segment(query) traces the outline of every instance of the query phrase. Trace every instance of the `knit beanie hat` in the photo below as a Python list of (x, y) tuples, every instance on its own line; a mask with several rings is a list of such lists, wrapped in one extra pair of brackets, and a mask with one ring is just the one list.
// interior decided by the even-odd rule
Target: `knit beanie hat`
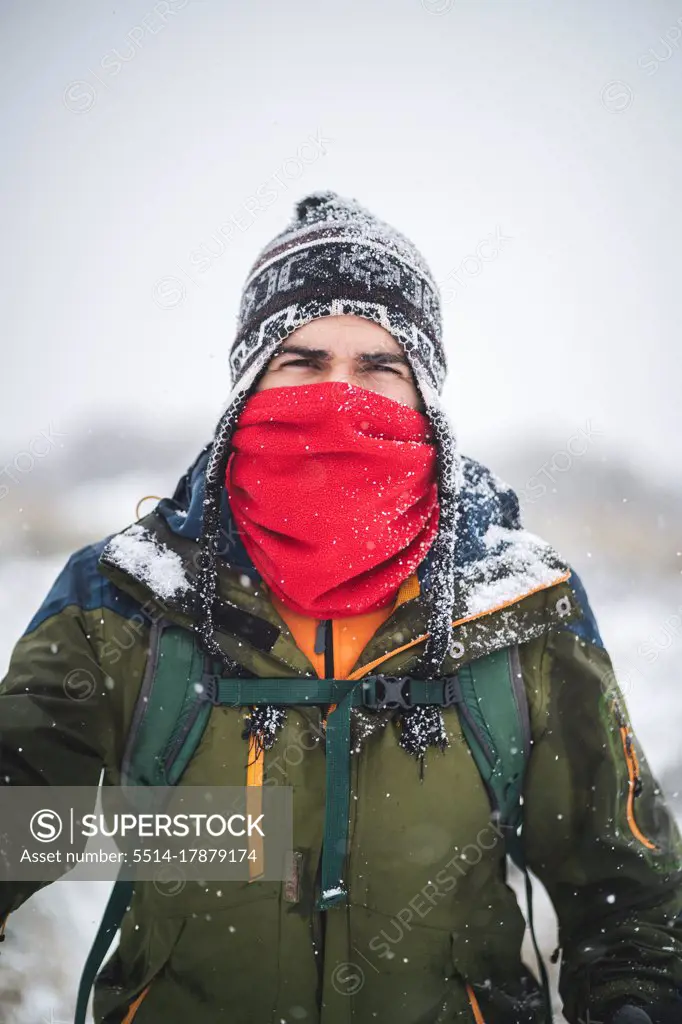
[(272, 354), (271, 341), (281, 340), (297, 328), (318, 317), (351, 314), (375, 320), (401, 343), (437, 389), (441, 389), (446, 370), (439, 293), (426, 262), (410, 241), (352, 200), (344, 199), (330, 191), (308, 195), (297, 204), (294, 221), (261, 252), (249, 274), (243, 290), (236, 337), (229, 356), (234, 381), (246, 373), (265, 348)]
[(232, 434), (245, 401), (283, 340), (299, 327), (319, 317), (348, 314), (364, 317), (380, 324), (400, 343), (406, 354), (438, 448), (439, 530), (430, 552), (434, 569), (424, 589), (429, 602), (429, 635), (420, 664), (424, 677), (436, 675), (449, 648), (455, 592), (454, 555), (459, 474), (459, 460), (453, 431), (438, 399), (446, 373), (439, 290), (424, 259), (407, 238), (352, 200), (330, 191), (314, 192), (297, 202), (292, 222), (263, 249), (250, 271), (242, 292), (236, 334), (229, 354), (233, 387), (215, 433), (207, 463), (198, 577), (201, 612), (197, 628), (206, 651), (226, 660), (214, 637), (213, 611), (216, 589), (215, 561), (219, 543), (222, 496)]

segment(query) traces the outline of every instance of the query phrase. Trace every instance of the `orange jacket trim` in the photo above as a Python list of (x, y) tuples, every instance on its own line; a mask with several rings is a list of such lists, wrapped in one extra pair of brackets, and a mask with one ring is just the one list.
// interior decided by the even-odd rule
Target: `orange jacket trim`
[(485, 1024), (485, 1021), (481, 1012), (479, 1004), (475, 994), (470, 985), (466, 982), (466, 989), (469, 1000), (476, 1024)]
[[(247, 776), (246, 781), (246, 812), (257, 818), (262, 812), (262, 794), (264, 759), (264, 755), (262, 747), (255, 755), (255, 737), (251, 737), (248, 750)], [(248, 837), (248, 843), (249, 883), (262, 876), (264, 869), (264, 860), (263, 837), (254, 830)]]
[(147, 985), (143, 990), (130, 1005), (126, 1014), (122, 1021), (122, 1024), (131, 1024), (135, 1016), (140, 1005), (148, 993), (151, 985)]
[[(451, 622), (452, 627), (483, 617), (510, 605), (514, 604), (536, 592), (547, 589), (567, 580), (571, 574), (571, 570), (549, 583), (542, 584), (528, 591), (520, 597), (513, 598), (483, 612)], [(407, 649), (428, 638), (429, 634), (425, 633), (415, 638), (408, 643), (389, 652), (350, 674), (348, 678), (352, 680), (358, 679), (367, 674), (378, 665), (389, 659), (394, 655)]]

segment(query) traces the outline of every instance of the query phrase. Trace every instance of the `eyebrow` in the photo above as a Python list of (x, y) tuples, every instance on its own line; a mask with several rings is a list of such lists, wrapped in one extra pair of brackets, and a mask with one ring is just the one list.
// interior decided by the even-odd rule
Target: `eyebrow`
[[(409, 368), (410, 364), (405, 354), (380, 351), (369, 353), (362, 352), (358, 356), (359, 361), (367, 363), (376, 363), (380, 362), (391, 363), (399, 363)], [(289, 354), (301, 355), (305, 358), (312, 358), (324, 361), (330, 361), (332, 353), (328, 350), (309, 348), (292, 344), (276, 353), (273, 358)]]

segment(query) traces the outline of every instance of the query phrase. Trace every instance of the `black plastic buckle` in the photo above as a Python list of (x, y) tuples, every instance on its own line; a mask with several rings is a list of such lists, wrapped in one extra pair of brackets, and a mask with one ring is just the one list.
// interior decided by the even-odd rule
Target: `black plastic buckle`
[(458, 675), (443, 677), (443, 707), (450, 707), (458, 704), (462, 702), (461, 688)]
[(409, 709), (414, 706), (410, 699), (409, 692), (410, 677), (401, 677), (379, 675), (366, 677), (363, 687), (363, 705), (373, 710), (401, 708)]
[(202, 690), (201, 695), (202, 700), (214, 706), (218, 706), (218, 690), (219, 676), (212, 674), (204, 674), (201, 681)]

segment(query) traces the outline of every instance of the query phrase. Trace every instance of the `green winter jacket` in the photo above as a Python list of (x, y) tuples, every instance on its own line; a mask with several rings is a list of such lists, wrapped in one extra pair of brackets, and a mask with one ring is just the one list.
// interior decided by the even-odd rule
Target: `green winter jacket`
[[(491, 819), (488, 797), (453, 707), (442, 711), (450, 746), (426, 751), (423, 775), (417, 760), (398, 745), (398, 724), (391, 711), (376, 712), (385, 727), (369, 729), (352, 759), (348, 905), (315, 911), (324, 818), (324, 744), (306, 741), (320, 732), (320, 707), (289, 707), (285, 726), (264, 759), (265, 781), (294, 787), (294, 844), (301, 873), (296, 887), (272, 881), (189, 883), (173, 898), (160, 894), (151, 882), (138, 883), (116, 947), (98, 978), (93, 1006), (96, 1023), (233, 1024), (438, 1024), (543, 1020), (520, 957), (525, 922), (506, 878), (505, 846)], [(522, 838), (527, 862), (549, 892), (560, 922), (561, 996), (568, 1021), (598, 1020), (605, 1005), (619, 998), (669, 998), (682, 989), (682, 850), (679, 834), (628, 723), (625, 706), (580, 580), (550, 547), (521, 528), (516, 497), (479, 463), (466, 459), (459, 542), (459, 607), (453, 609), (453, 642), (442, 674), (491, 651), (517, 644), (530, 713), (532, 745), (524, 786)], [(181, 480), (175, 494), (124, 534), (138, 544), (136, 559), (121, 557), (120, 535), (73, 554), (16, 648), (0, 691), (0, 778), (10, 785), (95, 785), (103, 767), (103, 784), (118, 785), (124, 747), (147, 662), (150, 625), (160, 616), (190, 629), (206, 453)], [(259, 677), (315, 674), (270, 601), (224, 507), (216, 618), (217, 639), (228, 656)], [(418, 571), (420, 594), (400, 604), (360, 654), (355, 670), (380, 659), (382, 673), (408, 675), (423, 648), (428, 586), (434, 568), (427, 558)], [(191, 785), (245, 785), (244, 709), (216, 707), (181, 783)], [(0, 885), (0, 919), (8, 915), (6, 949), (14, 934), (11, 914), (39, 885)], [(89, 698), (74, 701), (65, 680), (91, 680)]]

